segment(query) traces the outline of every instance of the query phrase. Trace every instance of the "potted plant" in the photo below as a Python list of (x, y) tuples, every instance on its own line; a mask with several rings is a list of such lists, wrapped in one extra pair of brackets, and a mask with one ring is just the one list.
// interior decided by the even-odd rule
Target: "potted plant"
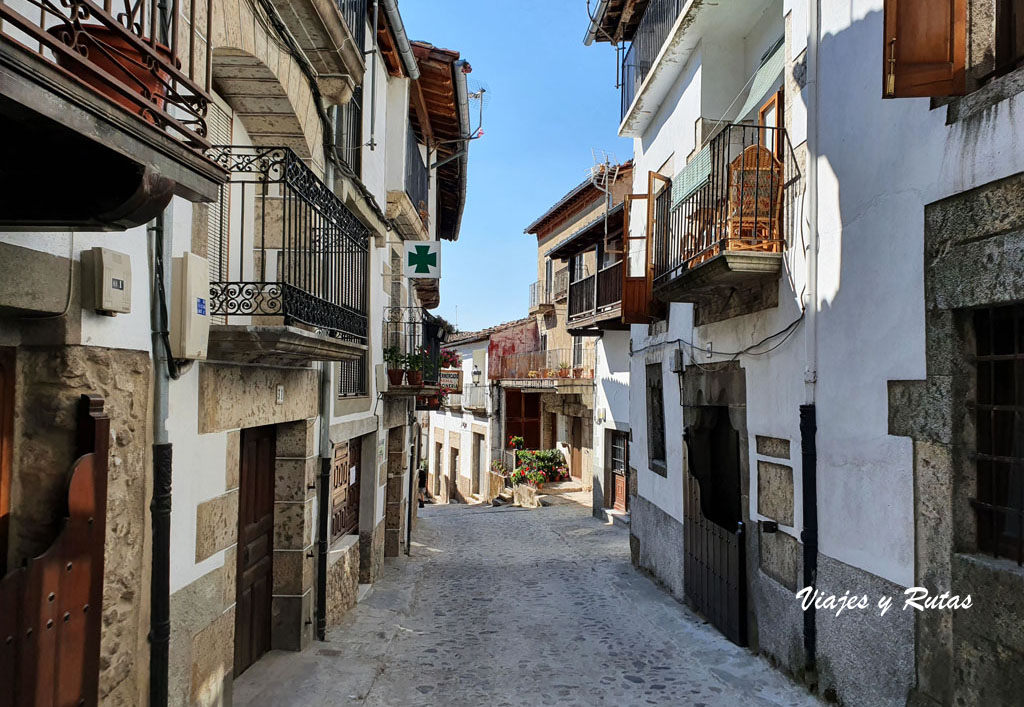
[(384, 354), (384, 358), (387, 368), (388, 381), (391, 386), (402, 386), (405, 371), (403, 367), (405, 362), (405, 357), (398, 346), (392, 346), (385, 349)]
[(454, 350), (448, 349), (443, 349), (440, 354), (440, 364), (442, 369), (456, 369), (461, 368), (461, 360), (458, 354)]
[(573, 377), (578, 379), (583, 377), (583, 367), (577, 367), (573, 369)]
[(414, 386), (421, 386), (423, 383), (423, 371), (425, 363), (425, 353), (423, 349), (418, 349), (405, 357), (405, 364), (406, 374), (409, 385)]
[(150, 56), (137, 45), (146, 44), (166, 66), (179, 64), (168, 46), (160, 43), (151, 44), (145, 36), (137, 36), (137, 43), (129, 39), (127, 30), (110, 28), (101, 24), (81, 23), (79, 32), (64, 24), (57, 24), (46, 31), (69, 47), (75, 55), (88, 56), (88, 63), (71, 58), (60, 52), (55, 52), (58, 65), (74, 74), (81, 80), (119, 105), (153, 123), (153, 117), (142, 110), (137, 102), (112, 86), (108, 81), (86, 64), (92, 63), (138, 93), (141, 104), (153, 103), (158, 110), (163, 110), (167, 85), (170, 75), (156, 66), (150, 69)]
[(568, 361), (563, 361), (559, 363), (559, 377), (564, 378), (570, 377), (570, 365)]
[(509, 436), (509, 447), (515, 450), (523, 450), (525, 447), (525, 439), (521, 436)]

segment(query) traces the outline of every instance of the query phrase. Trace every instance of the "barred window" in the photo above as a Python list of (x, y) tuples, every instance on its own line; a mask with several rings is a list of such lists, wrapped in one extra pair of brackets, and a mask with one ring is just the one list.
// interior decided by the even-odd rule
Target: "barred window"
[(1024, 564), (1024, 414), (1024, 304), (981, 309), (974, 314), (977, 358), (976, 451), (977, 479), (976, 496), (972, 501), (976, 514), (979, 551), (999, 557), (1008, 557)]
[(365, 352), (355, 359), (338, 362), (338, 388), (337, 393), (339, 398), (365, 396), (368, 392), (366, 368), (367, 357)]

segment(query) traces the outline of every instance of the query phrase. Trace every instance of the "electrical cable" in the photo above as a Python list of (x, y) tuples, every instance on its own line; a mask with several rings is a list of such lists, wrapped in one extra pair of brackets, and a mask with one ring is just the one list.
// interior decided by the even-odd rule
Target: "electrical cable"
[(168, 322), (169, 318), (166, 298), (163, 250), (164, 230), (162, 226), (152, 226), (148, 229), (154, 234), (154, 281), (160, 318), (158, 334), (165, 350), (168, 373), (173, 380), (178, 380), (182, 372), (178, 362), (173, 355), (169, 335)]

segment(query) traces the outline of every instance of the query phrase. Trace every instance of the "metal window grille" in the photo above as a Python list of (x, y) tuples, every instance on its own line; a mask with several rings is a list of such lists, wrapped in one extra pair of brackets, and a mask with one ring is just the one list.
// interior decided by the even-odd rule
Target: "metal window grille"
[(344, 161), (357, 176), (361, 177), (361, 157), (363, 141), (363, 131), (362, 86), (356, 87), (350, 100), (338, 109), (336, 148), (339, 158)]
[(411, 124), (407, 131), (405, 190), (412, 204), (423, 214), (428, 213), (429, 172), (420, 150), (420, 146)]
[(646, 380), (648, 423), (648, 457), (650, 462), (659, 462), (664, 464), (666, 459), (663, 387), (661, 363), (654, 363), (646, 365)]
[(989, 308), (975, 312), (974, 319), (976, 343), (977, 395), (975, 408), (977, 477), (976, 497), (971, 500), (976, 513), (978, 546), (979, 551), (999, 557), (1014, 558), (1019, 565), (1024, 564), (1024, 440), (1024, 302), (1013, 305)]
[(352, 35), (356, 46), (361, 53), (365, 48), (365, 41), (367, 22), (367, 0), (336, 0), (351, 34)]
[(687, 0), (651, 0), (645, 10), (629, 48), (623, 57), (621, 79), (621, 118), (624, 118), (639, 88), (653, 67), (656, 58), (679, 14), (687, 4)]
[(339, 398), (362, 396), (367, 395), (367, 356), (364, 352), (357, 359), (342, 361), (338, 363), (338, 387), (337, 394)]

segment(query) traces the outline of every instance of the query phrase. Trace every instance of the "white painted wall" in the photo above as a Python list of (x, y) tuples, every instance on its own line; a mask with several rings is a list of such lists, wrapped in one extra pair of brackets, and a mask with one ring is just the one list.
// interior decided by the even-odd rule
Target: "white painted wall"
[[(986, 112), (983, 119), (945, 125), (946, 108), (931, 110), (929, 99), (882, 100), (879, 70), (882, 29), (882, 0), (822, 0), (820, 41), (819, 208), (818, 382), (816, 387), (818, 426), (818, 506), (821, 552), (900, 584), (910, 585), (913, 579), (914, 518), (911, 441), (887, 435), (887, 381), (924, 378), (923, 211), (925, 204), (1024, 169), (1024, 144), (1016, 127), (1024, 118), (1024, 101), (1012, 97)], [(681, 519), (681, 420), (677, 376), (668, 370), (671, 351), (681, 346), (690, 365), (691, 345), (700, 353), (709, 342), (717, 352), (735, 352), (783, 328), (800, 315), (800, 298), (806, 283), (806, 217), (803, 213), (785, 262), (777, 308), (693, 329), (689, 305), (673, 305), (667, 333), (651, 337), (646, 326), (634, 326), (630, 411), (633, 432), (632, 461), (639, 471), (639, 494)], [(750, 462), (756, 470), (756, 433), (791, 439), (796, 500), (794, 536), (802, 525), (798, 409), (805, 400), (805, 327), (769, 355), (739, 357), (746, 372)], [(698, 55), (681, 69), (671, 104), (663, 107), (645, 135), (636, 141), (636, 191), (645, 193), (647, 169), (657, 169), (673, 151), (686, 154), (701, 85)], [(665, 479), (646, 470), (646, 418), (644, 362), (663, 357), (669, 477)], [(785, 0), (791, 23), (789, 55), (798, 57), (806, 45), (806, 1)], [(793, 147), (799, 147), (807, 135), (806, 90), (793, 98), (787, 122)], [(766, 28), (757, 37), (747, 37), (745, 65), (748, 69), (759, 46), (772, 40)], [(756, 471), (751, 473), (750, 515), (757, 519)], [(695, 353), (699, 363), (729, 358)]]
[[(593, 451), (592, 460), (594, 485), (603, 485), (607, 454), (606, 445), (607, 430), (628, 432), (630, 427), (630, 374), (629, 331), (606, 331), (596, 344), (595, 391), (593, 426)], [(601, 410), (606, 418), (603, 423), (599, 421)], [(604, 489), (604, 497), (608, 498), (608, 489)]]

